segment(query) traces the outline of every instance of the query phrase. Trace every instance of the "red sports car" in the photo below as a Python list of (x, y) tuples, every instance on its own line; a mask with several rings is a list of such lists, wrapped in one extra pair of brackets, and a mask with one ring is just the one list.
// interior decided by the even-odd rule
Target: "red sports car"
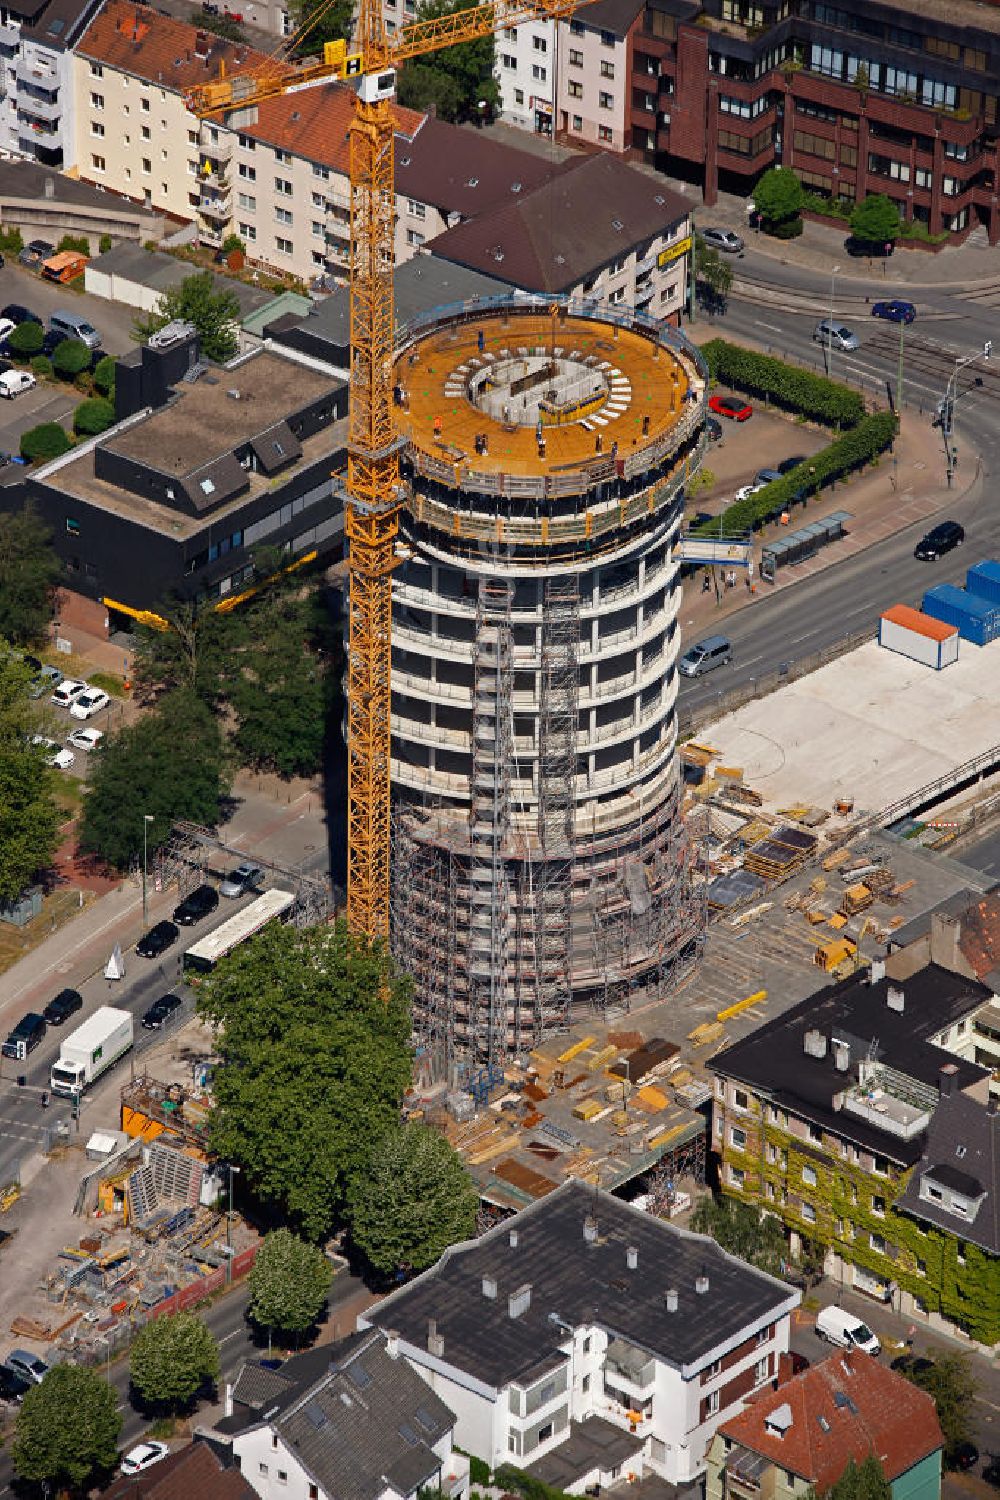
[(748, 420), (752, 416), (753, 408), (745, 399), (732, 395), (716, 396), (711, 397), (708, 404), (711, 410), (719, 415), (741, 422)]

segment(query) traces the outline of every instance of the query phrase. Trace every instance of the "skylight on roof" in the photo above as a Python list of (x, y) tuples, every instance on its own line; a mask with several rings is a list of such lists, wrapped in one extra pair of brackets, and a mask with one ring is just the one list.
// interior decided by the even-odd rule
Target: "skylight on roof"
[(479, 186), (479, 181), (478, 177), (472, 177), (467, 181), (467, 186), (471, 188), (475, 188)]
[(519, 181), (515, 181), (512, 185), (511, 191), (516, 194), (522, 190), (522, 183)]
[(347, 1375), (360, 1390), (371, 1384), (372, 1378), (367, 1369), (357, 1361), (352, 1361), (346, 1368)]
[(622, 221), (618, 219), (614, 219), (612, 222), (612, 226), (616, 231), (620, 232), (623, 230), (624, 226)]
[(818, 1417), (818, 1422), (822, 1430), (827, 1433), (831, 1432), (831, 1427), (827, 1419), (824, 1415), (820, 1414)]
[(400, 1436), (408, 1446), (414, 1447), (418, 1445), (419, 1440), (416, 1434), (408, 1424), (404, 1423), (399, 1427), (398, 1431)]
[(327, 1418), (321, 1407), (314, 1401), (309, 1401), (303, 1409), (303, 1414), (313, 1427), (318, 1430), (325, 1426), (327, 1422)]
[(967, 1147), (963, 1144), (956, 1145), (955, 1153), (957, 1158), (961, 1159), (965, 1157), (967, 1153)]
[(423, 1429), (429, 1433), (434, 1433), (437, 1429), (437, 1423), (425, 1407), (418, 1407), (415, 1413), (415, 1420)]
[(200, 487), (205, 495), (212, 495), (215, 491), (215, 486), (212, 480), (208, 478), (203, 478), (200, 482)]

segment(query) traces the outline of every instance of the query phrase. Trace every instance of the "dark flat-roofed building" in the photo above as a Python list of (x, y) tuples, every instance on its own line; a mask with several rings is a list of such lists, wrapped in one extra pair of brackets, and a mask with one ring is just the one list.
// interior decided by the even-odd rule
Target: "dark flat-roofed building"
[[(519, 1467), (538, 1464), (570, 1440), (578, 1473), (564, 1478), (574, 1494), (614, 1467), (636, 1478), (649, 1471), (678, 1484), (695, 1477), (718, 1419), (776, 1373), (778, 1356), (788, 1348), (790, 1316), (800, 1297), (793, 1288), (726, 1254), (712, 1241), (659, 1220), (573, 1179), (477, 1240), (450, 1248), (435, 1266), (366, 1312), (360, 1319), (398, 1337), (400, 1350), (456, 1414), (456, 1443), (492, 1465), (508, 1461)], [(627, 1454), (607, 1445), (605, 1432), (587, 1426), (595, 1416), (641, 1442)], [(621, 1461), (604, 1465), (602, 1451)]]

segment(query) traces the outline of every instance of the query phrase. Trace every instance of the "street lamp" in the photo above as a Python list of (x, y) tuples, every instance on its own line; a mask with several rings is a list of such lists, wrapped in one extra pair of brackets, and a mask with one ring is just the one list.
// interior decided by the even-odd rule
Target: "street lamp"
[(143, 859), (142, 892), (143, 925), (145, 929), (148, 922), (147, 879), (147, 834), (148, 826), (154, 819), (154, 815), (143, 814)]
[(828, 326), (828, 340), (827, 373), (828, 377), (832, 375), (833, 329), (835, 286), (835, 279), (841, 268), (838, 263), (831, 268), (830, 316)]
[(954, 369), (948, 383), (945, 396), (938, 406), (938, 417), (941, 426), (945, 448), (947, 485), (951, 488), (955, 464), (955, 454), (951, 440), (952, 435), (954, 406), (957, 399), (957, 382), (960, 370), (980, 359), (989, 361), (992, 351), (992, 340), (987, 340), (979, 351), (970, 355), (956, 359)]
[(226, 1277), (227, 1283), (231, 1282), (232, 1276), (232, 1249), (231, 1236), (233, 1205), (233, 1181), (234, 1175), (238, 1175), (241, 1169), (229, 1162), (228, 1170), (229, 1205), (227, 1216), (227, 1230), (226, 1243), (227, 1247), (226, 1266)]

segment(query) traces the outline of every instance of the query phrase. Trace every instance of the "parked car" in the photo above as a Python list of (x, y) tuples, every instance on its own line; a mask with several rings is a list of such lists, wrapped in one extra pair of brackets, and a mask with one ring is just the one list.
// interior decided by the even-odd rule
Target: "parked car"
[(17, 1348), (9, 1352), (4, 1362), (8, 1368), (21, 1377), (35, 1384), (41, 1384), (50, 1367), (37, 1356), (29, 1351)]
[(916, 545), (914, 555), (917, 560), (928, 561), (935, 561), (948, 552), (963, 543), (965, 537), (964, 528), (959, 524), (952, 521), (946, 521), (939, 524), (930, 530)]
[(55, 740), (41, 735), (34, 735), (30, 738), (32, 744), (39, 746), (45, 751), (46, 764), (61, 770), (69, 770), (75, 762), (75, 756), (70, 750), (62, 748)]
[(79, 680), (64, 678), (53, 693), (50, 700), (55, 707), (69, 707), (80, 695), (89, 691), (89, 684)]
[(121, 1461), (121, 1471), (123, 1475), (132, 1475), (142, 1473), (153, 1465), (169, 1456), (169, 1447), (164, 1443), (152, 1439), (135, 1447), (126, 1454)]
[(762, 468), (755, 476), (754, 483), (763, 486), (776, 481), (783, 477), (781, 470), (774, 468)]
[(11, 319), (0, 317), (0, 342), (4, 341), (15, 331), (17, 324)]
[(735, 501), (738, 502), (748, 499), (765, 487), (764, 483), (755, 480), (743, 486), (736, 492)]
[(875, 1334), (855, 1315), (836, 1305), (830, 1305), (821, 1309), (816, 1320), (816, 1332), (818, 1337), (843, 1348), (861, 1350), (877, 1358), (882, 1349)]
[(43, 319), (23, 304), (12, 303), (4, 306), (0, 311), (0, 316), (11, 321), (16, 327), (29, 321), (42, 325)]
[(46, 664), (42, 664), (33, 680), (29, 689), (29, 695), (33, 698), (38, 698), (49, 692), (60, 685), (64, 676), (60, 669)]
[(780, 462), (777, 467), (779, 474), (783, 477), (807, 461), (805, 455), (794, 455)]
[(31, 268), (35, 268), (55, 253), (55, 247), (51, 243), (38, 239), (27, 243), (20, 252), (18, 259), (22, 264)]
[(708, 247), (727, 253), (739, 254), (743, 252), (745, 248), (744, 241), (740, 235), (732, 230), (715, 227), (711, 227), (698, 231)]
[(179, 936), (179, 929), (171, 921), (161, 921), (148, 930), (139, 940), (136, 945), (136, 955), (152, 959), (157, 957), (173, 944)]
[(944, 1457), (946, 1467), (965, 1472), (969, 1471), (975, 1468), (979, 1461), (979, 1451), (971, 1441), (964, 1441), (957, 1444), (952, 1449), (946, 1449)]
[(35, 387), (37, 383), (35, 375), (29, 371), (9, 369), (0, 375), (0, 397), (11, 399)]
[(202, 884), (187, 895), (172, 913), (173, 921), (183, 926), (191, 925), (213, 912), (219, 904), (219, 895), (215, 888), (208, 884)]
[(692, 645), (678, 661), (678, 671), (683, 675), (691, 677), (699, 676), (731, 661), (731, 643), (723, 635), (712, 635)]
[(45, 1007), (42, 1013), (47, 1024), (55, 1026), (63, 1024), (67, 1019), (81, 1009), (83, 1005), (83, 999), (79, 992), (69, 988), (64, 988)]
[(876, 301), (871, 308), (871, 316), (885, 320), (910, 325), (916, 318), (916, 308), (911, 302), (897, 299)]
[(721, 441), (723, 437), (723, 429), (720, 423), (713, 417), (706, 418), (705, 429), (708, 437), (710, 441), (715, 442)]
[(67, 743), (77, 749), (89, 752), (96, 748), (103, 738), (103, 731), (91, 728), (73, 730), (67, 737)]
[(4, 1365), (0, 1365), (0, 1401), (11, 1402), (20, 1401), (31, 1388), (31, 1383)]
[(141, 1025), (147, 1029), (160, 1029), (177, 1010), (181, 1007), (182, 1001), (178, 995), (171, 993), (159, 997), (147, 1010), (142, 1018)]
[(90, 719), (107, 707), (110, 701), (108, 693), (101, 689), (90, 688), (77, 697), (71, 706), (70, 713), (72, 717), (82, 720)]
[(95, 327), (82, 315), (71, 310), (58, 310), (49, 316), (49, 329), (63, 338), (77, 340), (85, 344), (88, 349), (95, 350), (101, 346), (101, 336)]
[(743, 398), (731, 395), (721, 396), (717, 395), (710, 398), (709, 409), (717, 414), (739, 422), (747, 421), (752, 415), (752, 405)]
[(263, 876), (261, 868), (249, 862), (244, 862), (226, 874), (219, 887), (219, 895), (233, 900), (260, 886)]
[(827, 320), (822, 321), (816, 325), (813, 334), (814, 341), (824, 344), (844, 352), (851, 352), (860, 348), (860, 342), (855, 333), (845, 325)]

